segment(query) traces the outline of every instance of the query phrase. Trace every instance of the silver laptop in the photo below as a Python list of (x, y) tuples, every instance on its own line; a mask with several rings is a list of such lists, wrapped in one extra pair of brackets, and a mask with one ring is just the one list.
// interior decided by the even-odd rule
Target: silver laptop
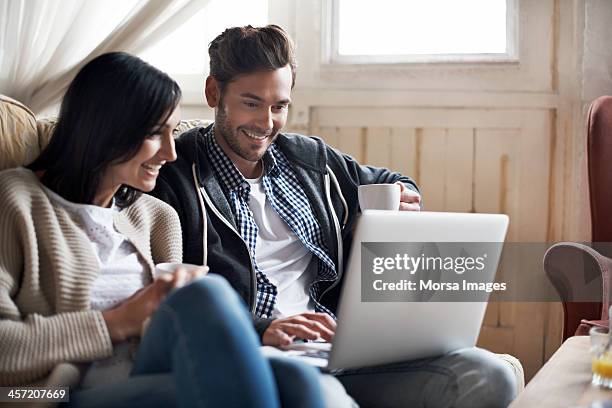
[[(297, 342), (283, 350), (262, 346), (264, 355), (278, 355), (295, 356), (311, 364), (328, 369), (362, 367), (404, 361), (439, 355), (461, 348), (475, 346), (487, 305), (486, 300), (474, 302), (426, 302), (408, 301), (382, 302), (362, 301), (361, 255), (362, 243), (383, 242), (421, 243), (426, 242), (476, 242), (503, 243), (508, 225), (507, 215), (493, 214), (409, 212), (366, 210), (360, 217), (357, 223), (338, 310), (338, 326), (332, 343)], [(499, 252), (489, 255), (486, 281), (493, 282), (501, 251), (501, 244)]]

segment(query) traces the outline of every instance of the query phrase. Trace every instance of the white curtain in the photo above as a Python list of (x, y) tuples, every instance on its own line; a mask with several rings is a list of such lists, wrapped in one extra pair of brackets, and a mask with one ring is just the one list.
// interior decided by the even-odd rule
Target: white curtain
[(138, 54), (170, 33), (207, 4), (210, 0), (0, 0), (0, 93), (15, 98), (28, 106), (37, 114), (57, 103), (80, 68), (90, 60), (103, 53), (111, 51), (123, 51)]

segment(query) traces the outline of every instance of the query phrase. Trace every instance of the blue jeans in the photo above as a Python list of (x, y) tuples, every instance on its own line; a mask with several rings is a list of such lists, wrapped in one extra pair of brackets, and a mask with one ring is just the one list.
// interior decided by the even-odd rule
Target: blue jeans
[(362, 407), (406, 407), (423, 408), (427, 407), (448, 408), (506, 408), (517, 395), (516, 379), (509, 365), (488, 351), (474, 347), (454, 351), (438, 357), (428, 358), (368, 368), (334, 370), (333, 373), (345, 388), (347, 393)]
[(71, 395), (71, 406), (84, 407), (123, 406), (176, 407), (323, 407), (318, 370), (305, 364), (284, 358), (266, 359), (259, 352), (259, 341), (246, 308), (230, 286), (223, 278), (212, 275), (200, 279), (170, 294), (157, 310), (139, 346), (131, 376), (124, 381), (77, 392)]

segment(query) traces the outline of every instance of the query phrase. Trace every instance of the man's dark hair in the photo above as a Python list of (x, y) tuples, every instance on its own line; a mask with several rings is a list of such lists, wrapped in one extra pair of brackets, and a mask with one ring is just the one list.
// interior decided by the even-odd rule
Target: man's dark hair
[(249, 26), (228, 28), (211, 42), (209, 46), (210, 66), (210, 75), (219, 83), (221, 90), (237, 76), (251, 73), (262, 70), (275, 70), (289, 65), (292, 73), (292, 89), (295, 83), (296, 71), (296, 62), (293, 43), (285, 31), (277, 25), (270, 25), (263, 27), (254, 27)]
[[(42, 183), (66, 199), (75, 203), (92, 204), (105, 172), (111, 165), (126, 162), (136, 155), (145, 139), (158, 131), (158, 125), (165, 123), (180, 101), (181, 91), (177, 83), (166, 74), (138, 58), (126, 53), (114, 52), (101, 55), (88, 63), (81, 69), (70, 85), (63, 99), (57, 124), (48, 145), (34, 162), (27, 167), (34, 171), (43, 171)], [(142, 193), (132, 187), (123, 185), (115, 195), (116, 204), (120, 207), (125, 207), (133, 203)]]

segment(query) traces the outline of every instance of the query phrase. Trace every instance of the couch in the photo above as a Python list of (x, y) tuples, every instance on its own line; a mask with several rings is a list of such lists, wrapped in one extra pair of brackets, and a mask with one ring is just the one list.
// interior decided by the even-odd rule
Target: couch
[[(48, 143), (54, 123), (54, 119), (43, 119), (37, 120), (32, 111), (19, 102), (0, 94), (0, 170), (28, 164), (36, 158)], [(509, 354), (498, 354), (498, 357), (508, 364), (516, 376), (519, 392), (524, 388), (524, 372), (519, 360)], [(75, 385), (78, 378), (78, 373), (70, 364), (66, 364), (56, 377), (52, 379), (54, 383)], [(194, 127), (207, 125), (210, 121), (197, 120), (184, 120), (180, 122), (176, 132), (176, 136), (185, 131)]]

